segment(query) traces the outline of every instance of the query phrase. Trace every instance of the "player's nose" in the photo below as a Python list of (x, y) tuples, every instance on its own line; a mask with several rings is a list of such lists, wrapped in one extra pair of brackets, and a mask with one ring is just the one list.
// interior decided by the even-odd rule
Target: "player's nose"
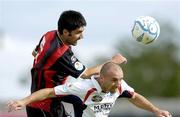
[(84, 39), (82, 38), (84, 37), (82, 33), (79, 38), (80, 39)]
[(120, 84), (120, 82), (118, 80), (115, 84), (115, 86), (117, 89)]

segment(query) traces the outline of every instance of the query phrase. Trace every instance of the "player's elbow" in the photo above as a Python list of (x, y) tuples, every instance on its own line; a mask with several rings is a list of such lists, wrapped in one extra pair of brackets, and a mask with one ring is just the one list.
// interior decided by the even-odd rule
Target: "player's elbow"
[(86, 70), (80, 77), (84, 79), (87, 79), (91, 77), (87, 74)]
[(99, 73), (100, 72), (95, 72), (91, 69), (90, 68), (86, 70), (81, 76), (81, 78), (86, 79), (91, 79), (89, 78), (93, 75), (98, 75)]

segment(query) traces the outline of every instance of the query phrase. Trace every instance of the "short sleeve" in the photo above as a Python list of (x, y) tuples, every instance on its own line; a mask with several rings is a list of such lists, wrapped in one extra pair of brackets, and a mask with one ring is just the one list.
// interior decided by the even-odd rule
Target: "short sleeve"
[(85, 65), (82, 64), (75, 56), (71, 50), (72, 49), (68, 49), (64, 54), (64, 55), (59, 58), (58, 61), (58, 66), (57, 66), (59, 70), (58, 71), (63, 73), (64, 74), (68, 76), (68, 75), (72, 75), (70, 76), (77, 78), (81, 76), (86, 69)]
[(123, 79), (121, 82), (120, 90), (120, 94), (119, 97), (132, 98), (134, 94), (134, 89), (127, 84)]
[(62, 85), (57, 85), (59, 86), (54, 87), (54, 92), (56, 96), (57, 96), (72, 95), (70, 94), (75, 95), (81, 98), (82, 97), (86, 94), (86, 89), (87, 91), (86, 84), (85, 86), (82, 84), (85, 84), (84, 80), (82, 81), (68, 82)]

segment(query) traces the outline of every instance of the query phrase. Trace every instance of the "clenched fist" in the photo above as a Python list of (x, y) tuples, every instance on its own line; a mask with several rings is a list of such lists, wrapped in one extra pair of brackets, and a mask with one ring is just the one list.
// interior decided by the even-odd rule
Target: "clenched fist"
[(114, 55), (111, 59), (111, 62), (113, 62), (117, 64), (126, 64), (127, 63), (127, 59), (125, 57), (118, 53), (119, 54)]

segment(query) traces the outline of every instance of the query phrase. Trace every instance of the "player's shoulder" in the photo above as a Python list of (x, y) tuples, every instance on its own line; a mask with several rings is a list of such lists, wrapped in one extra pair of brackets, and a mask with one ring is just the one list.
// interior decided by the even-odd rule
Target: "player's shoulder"
[(121, 83), (121, 85), (127, 85), (126, 81), (124, 80), (122, 80)]
[(74, 83), (74, 84), (80, 87), (84, 87), (82, 88), (86, 89), (93, 86), (93, 84), (91, 80), (92, 79), (79, 79), (75, 82)]
[(134, 89), (130, 86), (123, 80), (121, 82), (121, 90), (124, 91), (129, 90), (127, 91), (132, 91), (133, 93)]
[(53, 39), (54, 39), (55, 36), (57, 32), (57, 30), (50, 30), (52, 31), (48, 31), (43, 35), (44, 39), (46, 39), (47, 42), (49, 39), (49, 41)]
[(127, 81), (122, 80), (121, 82), (121, 86), (122, 88), (126, 88), (130, 86), (125, 82)]
[(56, 30), (52, 30), (48, 31), (44, 34), (46, 35), (50, 34), (54, 34), (58, 31)]

